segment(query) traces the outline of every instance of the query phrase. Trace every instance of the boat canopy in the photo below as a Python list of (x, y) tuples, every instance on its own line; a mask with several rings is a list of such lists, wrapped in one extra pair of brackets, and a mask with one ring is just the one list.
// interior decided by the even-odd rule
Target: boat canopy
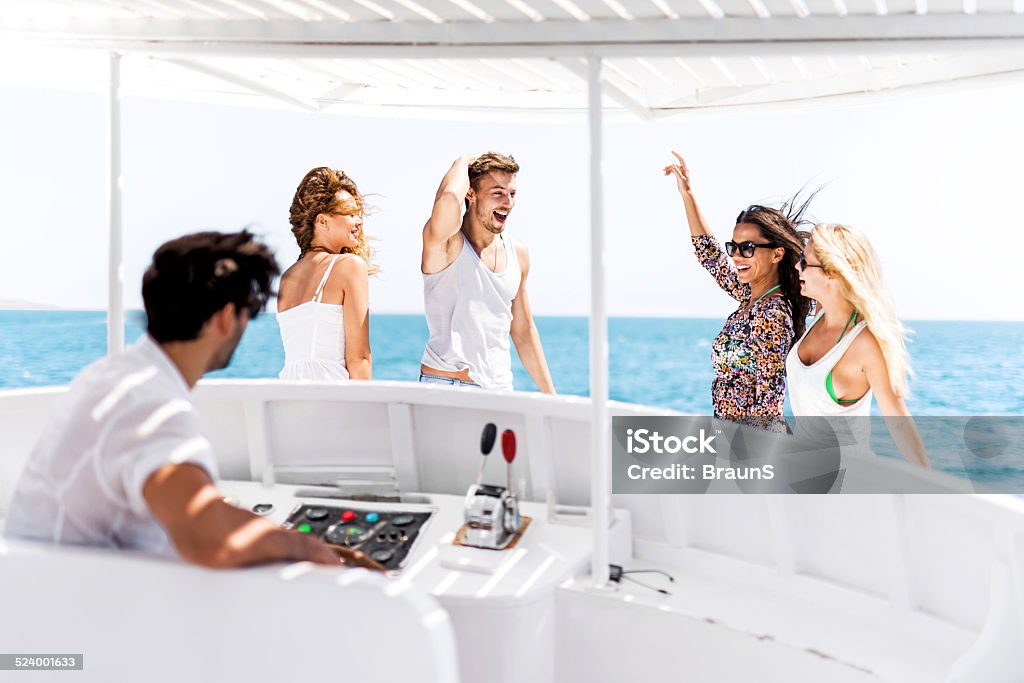
[[(1024, 0), (0, 0), (0, 34), (8, 50), (28, 51), (32, 46), (97, 48), (141, 58), (123, 60), (122, 94), (289, 108), (349, 115), (435, 111), (441, 116), (486, 118), (501, 113), (522, 117), (581, 116), (587, 109), (587, 58), (602, 58), (602, 106), (607, 114), (651, 120), (686, 112), (743, 108), (753, 105), (829, 103), (857, 96), (904, 92), (916, 87), (956, 88), (968, 79), (1019, 78), (1024, 72)], [(81, 66), (50, 68), (32, 59), (6, 59), (0, 81), (105, 89), (106, 71)]]

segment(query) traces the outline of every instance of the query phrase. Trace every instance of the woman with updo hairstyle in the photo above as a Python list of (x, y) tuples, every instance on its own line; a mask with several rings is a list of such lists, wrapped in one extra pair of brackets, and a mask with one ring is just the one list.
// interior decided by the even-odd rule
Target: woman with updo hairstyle
[(731, 239), (722, 247), (707, 225), (691, 191), (690, 174), (682, 157), (673, 151), (677, 163), (664, 167), (664, 175), (673, 175), (682, 198), (698, 262), (714, 277), (718, 285), (741, 305), (726, 320), (725, 325), (712, 344), (713, 383), (712, 400), (715, 417), (778, 432), (789, 432), (783, 413), (786, 383), (785, 361), (793, 340), (803, 333), (810, 302), (800, 291), (796, 268), (806, 234), (795, 229), (814, 195), (798, 206), (795, 198), (783, 205), (782, 210), (758, 205), (750, 205), (737, 216)]
[(883, 279), (875, 251), (865, 236), (851, 227), (835, 224), (821, 224), (814, 227), (797, 266), (802, 293), (817, 302), (818, 314), (806, 332), (794, 346), (787, 360), (791, 404), (799, 426), (801, 416), (822, 416), (830, 418), (853, 418), (843, 422), (864, 452), (869, 452), (871, 399), (874, 394), (883, 416), (901, 418), (885, 421), (906, 461), (930, 468), (922, 441), (905, 403), (908, 392), (907, 376), (910, 372), (905, 341), (907, 330), (897, 317), (892, 299)]
[(376, 271), (370, 260), (372, 254), (363, 231), (364, 201), (354, 181), (341, 171), (319, 166), (308, 172), (297, 188), (290, 209), (291, 228), (300, 250), (299, 258), (281, 277), (278, 296), (278, 320), (285, 351), (285, 363), (279, 378), (325, 381), (348, 379), (372, 379), (372, 366), (369, 337), (368, 296), (368, 276)]

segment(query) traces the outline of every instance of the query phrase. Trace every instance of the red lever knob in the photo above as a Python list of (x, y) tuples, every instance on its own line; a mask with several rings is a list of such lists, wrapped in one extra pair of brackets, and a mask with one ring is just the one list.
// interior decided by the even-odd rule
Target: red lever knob
[(507, 463), (512, 463), (515, 458), (516, 450), (516, 441), (514, 433), (512, 430), (505, 430), (502, 435), (501, 441), (503, 456)]

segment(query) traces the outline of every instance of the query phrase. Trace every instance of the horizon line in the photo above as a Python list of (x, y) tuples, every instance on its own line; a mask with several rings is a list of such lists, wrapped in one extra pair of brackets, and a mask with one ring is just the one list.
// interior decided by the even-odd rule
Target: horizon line
[[(62, 307), (45, 304), (30, 304), (25, 301), (25, 305), (7, 306), (0, 304), (0, 314), (11, 312), (74, 313), (106, 313), (106, 308), (78, 308)], [(710, 320), (717, 321), (725, 319), (717, 316), (674, 315), (670, 314), (631, 315), (623, 315), (608, 313), (607, 318), (614, 319), (657, 320)], [(1005, 323), (1024, 323), (1024, 320), (1004, 318), (920, 318), (911, 317), (900, 319), (909, 322), (982, 322)], [(424, 317), (423, 312), (381, 311), (371, 310), (369, 314), (379, 316), (408, 316)], [(586, 320), (590, 317), (586, 314), (536, 314), (532, 317), (536, 319), (555, 318), (572, 318)], [(142, 308), (126, 308), (124, 313), (144, 313)]]

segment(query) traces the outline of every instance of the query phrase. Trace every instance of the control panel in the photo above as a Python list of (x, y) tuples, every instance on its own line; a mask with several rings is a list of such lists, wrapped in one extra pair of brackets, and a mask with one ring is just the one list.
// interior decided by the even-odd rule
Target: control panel
[(359, 550), (388, 569), (398, 569), (408, 555), (422, 528), (434, 513), (427, 511), (414, 512), (361, 509), (354, 505), (336, 506), (312, 504), (301, 504), (293, 510), (282, 526), (322, 538), (327, 543)]

